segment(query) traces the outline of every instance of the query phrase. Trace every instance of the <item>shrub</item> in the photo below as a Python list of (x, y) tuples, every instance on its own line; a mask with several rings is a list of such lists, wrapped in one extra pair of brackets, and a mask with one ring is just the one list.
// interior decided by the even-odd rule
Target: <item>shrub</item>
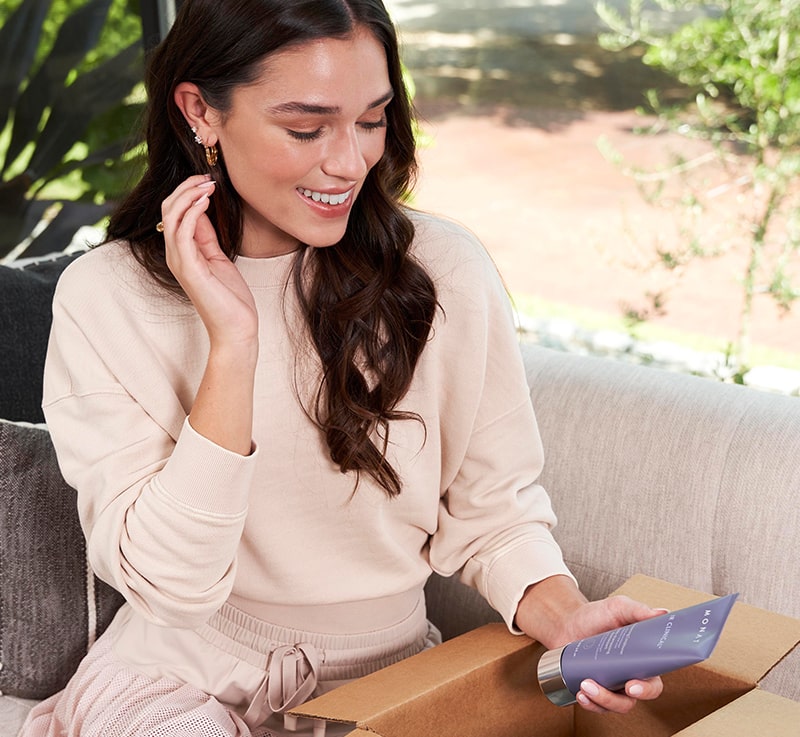
[[(672, 165), (659, 175), (632, 170), (641, 182), (658, 182), (649, 192), (655, 202), (664, 195), (663, 183), (670, 177), (677, 178), (682, 193), (672, 201), (691, 221), (684, 229), (685, 242), (669, 248), (659, 246), (657, 258), (666, 268), (686, 267), (696, 258), (705, 258), (734, 250), (745, 255), (745, 268), (741, 275), (742, 301), (738, 332), (730, 351), (738, 361), (745, 363), (750, 339), (750, 322), (755, 296), (768, 293), (783, 310), (789, 311), (800, 295), (796, 285), (800, 234), (800, 0), (652, 0), (648, 7), (671, 13), (692, 13), (694, 17), (683, 23), (656, 26), (641, 0), (631, 0), (627, 19), (602, 2), (596, 10), (612, 31), (599, 37), (603, 47), (616, 50), (642, 45), (644, 63), (660, 68), (686, 86), (687, 98), (681, 105), (664, 105), (655, 89), (648, 92), (646, 112), (656, 115), (657, 123), (650, 131), (669, 129), (683, 137), (708, 141), (714, 155), (693, 161), (677, 154)], [(731, 209), (728, 230), (712, 229), (704, 216), (720, 206), (719, 193), (725, 191), (734, 195), (727, 200)]]

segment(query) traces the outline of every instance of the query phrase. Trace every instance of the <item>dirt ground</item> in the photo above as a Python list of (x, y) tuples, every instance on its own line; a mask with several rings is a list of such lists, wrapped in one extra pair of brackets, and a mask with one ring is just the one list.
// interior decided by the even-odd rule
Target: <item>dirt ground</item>
[[(421, 173), (414, 203), (419, 207), (451, 216), (473, 230), (487, 246), (513, 295), (530, 295), (619, 317), (625, 304), (641, 307), (646, 290), (659, 291), (670, 281), (630, 267), (644, 258), (657, 243), (672, 243), (677, 238), (675, 216), (647, 205), (632, 178), (625, 175), (599, 152), (598, 141), (603, 136), (629, 161), (650, 166), (669, 150), (686, 150), (682, 139), (663, 136), (657, 140), (632, 132), (642, 121), (633, 111), (593, 111), (577, 113), (496, 106), (473, 110), (418, 100), (423, 128), (432, 140), (420, 153)], [(652, 322), (717, 340), (719, 349), (736, 336), (743, 295), (737, 279), (743, 272), (743, 259), (730, 256), (693, 263), (669, 294), (667, 313)], [(799, 353), (800, 309), (784, 319), (768, 297), (757, 298), (752, 325), (753, 343), (792, 353)], [(748, 205), (734, 196), (720, 197), (719, 222), (734, 223), (737, 211)]]

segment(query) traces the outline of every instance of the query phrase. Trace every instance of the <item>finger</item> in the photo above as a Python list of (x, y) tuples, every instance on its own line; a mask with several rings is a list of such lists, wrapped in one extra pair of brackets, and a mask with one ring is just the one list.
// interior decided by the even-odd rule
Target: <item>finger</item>
[(633, 680), (628, 682), (625, 688), (626, 692), (629, 696), (638, 700), (653, 700), (658, 698), (663, 692), (663, 683), (661, 678), (654, 678), (643, 680)]
[(209, 199), (215, 188), (216, 184), (213, 180), (202, 182), (183, 194), (180, 200), (176, 202), (176, 208), (181, 208), (185, 211), (179, 227), (184, 226), (188, 221), (192, 226), (191, 233), (194, 234), (197, 223), (202, 215), (207, 210), (209, 203)]
[(181, 196), (185, 192), (189, 191), (198, 185), (211, 180), (211, 176), (206, 174), (202, 175), (193, 175), (184, 180), (165, 198), (164, 203), (171, 203)]
[(176, 202), (176, 207), (183, 206), (185, 210), (172, 238), (166, 238), (167, 248), (168, 264), (182, 271), (189, 269), (206, 273), (209, 259), (220, 255), (220, 251), (213, 228), (206, 214), (209, 204), (209, 198), (214, 188), (214, 182), (205, 182), (198, 185), (191, 191), (185, 193), (179, 206)]
[(207, 214), (211, 196), (215, 190), (213, 181), (198, 187), (202, 191), (192, 203), (182, 221), (179, 232), (183, 238), (190, 239), (197, 254), (208, 260), (222, 256), (216, 232)]
[[(194, 244), (197, 234), (198, 224), (206, 211), (209, 203), (208, 199), (215, 189), (215, 181), (203, 181), (180, 193), (172, 203), (168, 206), (171, 216), (169, 224), (165, 221), (165, 239), (168, 233), (174, 235), (178, 248), (182, 243), (185, 249), (190, 243)], [(209, 234), (205, 232), (204, 237), (208, 238)]]
[(210, 189), (207, 193), (207, 197), (202, 201), (198, 201), (192, 206), (192, 210), (196, 209), (200, 211), (195, 223), (194, 237), (199, 253), (207, 260), (222, 258), (227, 258), (223, 253), (221, 249), (217, 233), (207, 213), (208, 209), (208, 200), (214, 193), (216, 189)]
[(607, 601), (613, 616), (620, 626), (626, 625), (665, 614), (668, 610), (660, 608), (653, 608), (648, 605), (625, 596), (618, 595), (609, 598)]
[(199, 197), (194, 193), (200, 188), (212, 181), (208, 175), (195, 175), (184, 180), (168, 197), (164, 199), (161, 206), (162, 220), (166, 231), (174, 231), (179, 225), (188, 208)]
[(600, 686), (594, 681), (588, 679), (581, 682), (581, 688), (576, 698), (580, 706), (586, 710), (595, 713), (605, 713), (610, 712), (624, 714), (630, 712), (637, 703), (637, 699), (631, 697), (624, 693), (610, 691)]

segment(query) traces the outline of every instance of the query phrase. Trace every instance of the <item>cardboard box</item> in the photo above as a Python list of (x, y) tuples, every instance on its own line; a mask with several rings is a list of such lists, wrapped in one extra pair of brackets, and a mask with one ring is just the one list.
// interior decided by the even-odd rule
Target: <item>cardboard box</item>
[[(736, 603), (714, 652), (706, 662), (664, 675), (665, 692), (657, 701), (639, 704), (630, 715), (593, 715), (575, 706), (564, 708), (554, 706), (543, 696), (536, 679), (536, 666), (544, 647), (527, 638), (511, 635), (502, 624), (490, 624), (317, 698), (290, 712), (295, 716), (353, 725), (350, 737), (573, 737), (749, 737), (798, 737), (800, 733), (800, 703), (759, 690), (758, 683), (768, 671), (800, 642), (800, 621)], [(708, 600), (711, 596), (643, 576), (634, 576), (617, 591), (654, 606), (679, 609)]]

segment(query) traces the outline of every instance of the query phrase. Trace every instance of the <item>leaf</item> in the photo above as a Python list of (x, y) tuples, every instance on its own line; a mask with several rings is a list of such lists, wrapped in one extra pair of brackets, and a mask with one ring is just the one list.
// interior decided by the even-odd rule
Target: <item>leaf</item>
[(5, 256), (30, 234), (52, 202), (27, 199), (25, 195), (29, 183), (25, 175), (20, 175), (0, 185), (0, 257)]
[(117, 55), (94, 69), (78, 77), (72, 85), (63, 89), (53, 104), (52, 110), (29, 165), (29, 172), (34, 179), (42, 178), (62, 161), (64, 156), (81, 137), (94, 118), (121, 102), (141, 79), (142, 74), (141, 65), (137, 63), (141, 55), (141, 45), (137, 40)]
[(29, 72), (37, 51), (44, 20), (51, 4), (51, 0), (24, 0), (16, 10), (0, 28), (0, 131), (5, 127), (10, 112), (18, 98), (20, 85)]
[(51, 171), (51, 175), (46, 181), (52, 181), (52, 179), (61, 178), (78, 169), (82, 170), (105, 162), (111, 160), (115, 161), (121, 158), (123, 154), (135, 147), (137, 143), (128, 139), (124, 139), (115, 142), (101, 149), (92, 151), (83, 159), (72, 159), (64, 162), (55, 169)]
[(20, 96), (15, 108), (13, 133), (6, 155), (6, 161), (10, 166), (31, 141), (35, 141), (43, 113), (56, 97), (62, 88), (71, 70), (77, 66), (96, 45), (107, 17), (111, 0), (91, 0), (67, 18), (61, 26), (51, 51)]
[(108, 204), (65, 202), (57, 215), (43, 232), (39, 234), (23, 252), (24, 257), (39, 257), (56, 252), (64, 251), (70, 244), (76, 232), (80, 227), (99, 223), (110, 211), (112, 206)]

